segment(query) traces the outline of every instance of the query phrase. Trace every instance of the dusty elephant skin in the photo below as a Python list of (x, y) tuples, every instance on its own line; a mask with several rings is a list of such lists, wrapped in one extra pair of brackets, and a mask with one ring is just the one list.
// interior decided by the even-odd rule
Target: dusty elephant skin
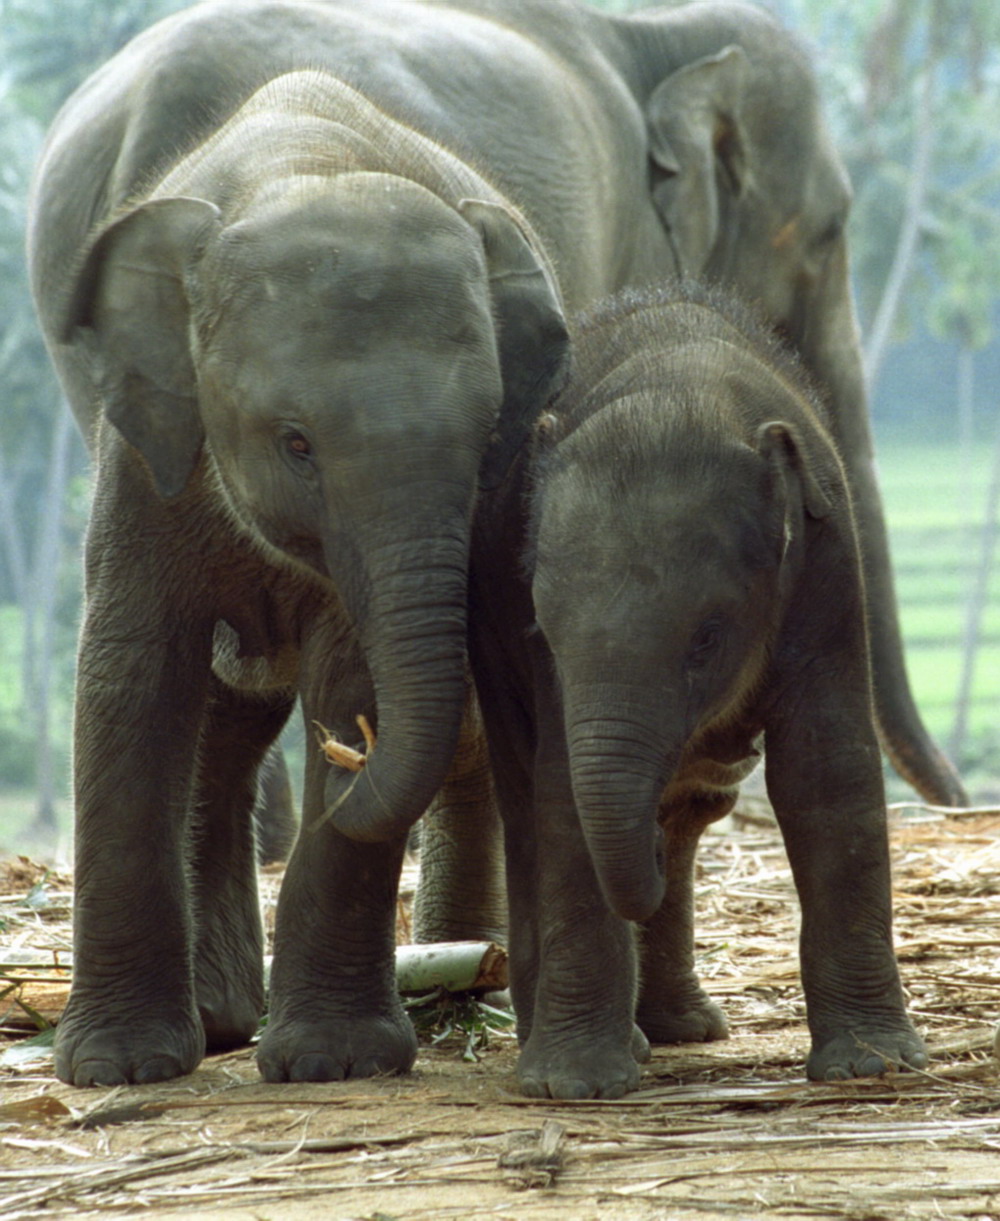
[[(71, 97), (53, 126), (35, 182), (29, 243), (33, 286), (49, 349), (98, 463), (98, 487), (87, 553), (87, 616), (81, 644), (76, 742), (79, 980), (60, 1035), (59, 1073), (81, 1083), (164, 1077), (188, 1070), (203, 1049), (245, 1040), (260, 1009), (259, 941), (248, 825), (257, 767), (301, 692), (306, 714), (354, 744), (359, 711), (378, 729), (378, 750), (355, 782), (315, 757), (306, 780), (305, 833), (293, 856), (280, 912), (273, 1012), (261, 1059), (267, 1076), (321, 1077), (407, 1067), (414, 1042), (391, 991), (390, 914), (403, 833), (444, 779), (462, 714), (466, 568), (476, 484), (496, 490), (526, 428), (560, 379), (564, 346), (552, 265), (564, 303), (574, 310), (620, 287), (701, 271), (763, 296), (765, 309), (831, 393), (835, 429), (859, 504), (872, 597), (879, 725), (896, 761), (933, 801), (957, 801), (961, 789), (922, 731), (905, 683), (872, 458), (842, 233), (849, 195), (822, 124), (807, 63), (769, 17), (738, 5), (707, 4), (616, 20), (565, 0), (471, 0), (454, 6), (405, 0), (209, 0), (151, 28)], [(490, 838), (466, 814), (491, 784), (481, 744), (464, 742), (427, 839), (429, 935), (492, 932), (504, 920)]]
[[(642, 1049), (632, 1019), (654, 1040), (684, 1041), (724, 1036), (725, 1020), (702, 992), (693, 968), (692, 875), (696, 842), (705, 825), (727, 813), (764, 743), (768, 788), (785, 841), (802, 908), (801, 966), (812, 1044), (807, 1073), (817, 1080), (876, 1074), (891, 1065), (927, 1063), (921, 1041), (906, 1017), (891, 941), (890, 878), (880, 755), (873, 728), (862, 575), (849, 492), (820, 401), (778, 343), (733, 302), (694, 288), (626, 295), (595, 311), (575, 338), (574, 383), (541, 425), (531, 470), (521, 468), (513, 502), (533, 488), (525, 538), (492, 532), (491, 570), (509, 573), (505, 598), (473, 569), (472, 656), (508, 834), (513, 992), (522, 1047), (519, 1072), (526, 1093), (559, 1097), (615, 1096), (636, 1086)], [(641, 988), (630, 921), (645, 921), (648, 945)]]

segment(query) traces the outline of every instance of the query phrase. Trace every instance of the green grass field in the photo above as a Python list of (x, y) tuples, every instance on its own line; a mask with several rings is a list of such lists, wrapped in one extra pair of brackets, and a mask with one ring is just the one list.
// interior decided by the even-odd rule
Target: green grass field
[[(985, 443), (974, 450), (967, 470), (962, 470), (958, 452), (938, 446), (906, 445), (886, 441), (879, 445), (879, 469), (889, 528), (902, 625), (912, 685), (919, 705), (933, 734), (945, 739), (952, 726), (961, 665), (960, 643), (965, 629), (967, 602), (979, 553), (991, 454)], [(1000, 555), (996, 556), (987, 611), (982, 622), (982, 642), (976, 663), (970, 730), (973, 736), (1000, 732)]]

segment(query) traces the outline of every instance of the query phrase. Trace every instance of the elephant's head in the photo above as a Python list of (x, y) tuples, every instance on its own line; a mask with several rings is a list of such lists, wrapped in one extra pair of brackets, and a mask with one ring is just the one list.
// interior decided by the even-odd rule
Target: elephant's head
[(472, 512), (483, 455), (511, 451), (560, 376), (568, 343), (557, 290), (539, 252), (515, 216), (498, 204), (469, 200), (450, 205), (419, 185), (390, 175), (361, 173), (287, 180), (251, 200), (233, 220), (198, 198), (156, 198), (131, 210), (98, 236), (83, 266), (69, 312), (66, 337), (85, 336), (96, 362), (106, 416), (145, 459), (157, 494), (165, 498), (222, 493), (235, 516), (282, 562), (302, 563), (333, 583), (349, 612), (364, 648), (376, 692), (379, 747), (347, 798), (333, 772), (327, 793), (337, 827), (358, 839), (381, 839), (397, 834), (417, 818), (439, 785), (449, 761), (462, 712), (467, 556)]
[(760, 303), (772, 326), (799, 355), (828, 395), (833, 430), (843, 455), (859, 519), (868, 589), (877, 718), (884, 745), (898, 770), (930, 800), (944, 804), (962, 803), (965, 794), (952, 768), (929, 739), (912, 700), (904, 664), (886, 532), (875, 470), (863, 364), (850, 282), (846, 227), (851, 199), (850, 185), (822, 117), (814, 77), (802, 46), (769, 15), (746, 4), (709, 0), (622, 21), (639, 72), (633, 83), (646, 114), (653, 201), (668, 237), (678, 273), (728, 285)]
[[(560, 421), (551, 426), (557, 440), (540, 442), (533, 513), (533, 593), (537, 623), (551, 654), (561, 696), (574, 799), (598, 878), (610, 907), (626, 919), (645, 920), (664, 897), (657, 815), (664, 788), (714, 740), (750, 715), (802, 565), (808, 522), (832, 512), (826, 470), (816, 470), (798, 424), (774, 420), (746, 429), (729, 428), (717, 407), (734, 396), (723, 361), (734, 360), (735, 350), (720, 355), (694, 343), (686, 377), (683, 356), (658, 371), (656, 391), (633, 365), (616, 384), (621, 393), (559, 438)], [(603, 392), (613, 381), (604, 368), (597, 384)], [(836, 469), (832, 447), (826, 446), (823, 462)], [(771, 404), (781, 411), (782, 393)]]
[(821, 116), (814, 78), (803, 52), (792, 37), (764, 13), (742, 5), (709, 3), (660, 17), (658, 31), (673, 64), (652, 86), (645, 100), (654, 203), (670, 241), (679, 274), (728, 284), (747, 298), (759, 300), (772, 325), (784, 334), (828, 388), (841, 374), (819, 347), (819, 330), (834, 328), (857, 362), (857, 340), (846, 273), (845, 228), (851, 201), (850, 185)]

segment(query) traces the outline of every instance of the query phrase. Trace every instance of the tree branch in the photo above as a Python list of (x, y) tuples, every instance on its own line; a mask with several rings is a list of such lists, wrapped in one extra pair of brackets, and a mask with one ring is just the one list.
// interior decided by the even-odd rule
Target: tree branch
[(933, 112), (936, 84), (935, 62), (931, 60), (924, 66), (919, 84), (914, 143), (908, 185), (901, 226), (892, 264), (864, 351), (864, 360), (869, 386), (872, 393), (881, 371), (891, 338), (893, 324), (918, 251), (926, 200), (929, 192), (935, 130)]

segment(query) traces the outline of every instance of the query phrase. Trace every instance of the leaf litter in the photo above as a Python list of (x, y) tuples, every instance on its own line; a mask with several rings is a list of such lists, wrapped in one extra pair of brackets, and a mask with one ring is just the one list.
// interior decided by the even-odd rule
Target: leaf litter
[[(1000, 1216), (1000, 1078), (992, 1051), (994, 1026), (1000, 1015), (1000, 809), (957, 813), (910, 806), (891, 810), (897, 950), (912, 1016), (930, 1043), (929, 1069), (849, 1082), (811, 1083), (803, 1078), (808, 1039), (797, 962), (798, 907), (779, 833), (761, 803), (746, 801), (719, 832), (704, 837), (697, 875), (697, 959), (706, 990), (727, 1010), (732, 1034), (728, 1042), (656, 1048), (639, 1091), (623, 1099), (559, 1102), (523, 1098), (516, 1089), (516, 1049), (505, 1010), (439, 992), (407, 1002), (422, 1040), (416, 1069), (410, 1076), (319, 1084), (264, 1084), (249, 1049), (209, 1058), (189, 1077), (160, 1085), (79, 1091), (55, 1080), (46, 1046), (0, 1069), (0, 1217), (23, 1218), (151, 1213), (159, 1218), (221, 1215), (239, 1221), (269, 1216), (419, 1220), (441, 1217), (710, 1219), (765, 1215), (787, 1218), (984, 1218)], [(24, 1031), (56, 1018), (65, 995), (71, 879), (22, 860), (9, 870), (0, 861), (0, 910), (3, 916), (0, 1049), (25, 1048)], [(271, 928), (281, 870), (260, 873), (266, 923)], [(405, 938), (418, 863), (411, 861), (404, 874), (399, 937)], [(41, 881), (49, 902), (26, 901)], [(49, 1008), (34, 998), (49, 986)]]

